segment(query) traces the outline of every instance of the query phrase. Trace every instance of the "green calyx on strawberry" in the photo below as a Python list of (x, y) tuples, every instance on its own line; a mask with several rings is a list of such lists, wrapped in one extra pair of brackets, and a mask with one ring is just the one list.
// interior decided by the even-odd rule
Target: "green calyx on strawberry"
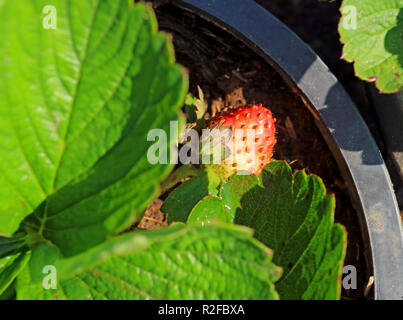
[(218, 114), (209, 121), (207, 127), (211, 133), (213, 129), (225, 130), (231, 134), (226, 140), (227, 152), (220, 162), (215, 164), (208, 164), (207, 168), (212, 170), (222, 178), (225, 179), (234, 173), (241, 174), (253, 174), (257, 176), (261, 173), (262, 169), (269, 163), (273, 155), (273, 148), (276, 142), (275, 131), (275, 119), (270, 110), (264, 107), (260, 104), (243, 106)]

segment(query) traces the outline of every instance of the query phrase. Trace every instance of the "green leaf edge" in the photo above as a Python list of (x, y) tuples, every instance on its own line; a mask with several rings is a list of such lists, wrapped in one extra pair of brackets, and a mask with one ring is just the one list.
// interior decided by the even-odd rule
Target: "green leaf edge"
[[(345, 51), (346, 43), (347, 42), (343, 41), (342, 25), (344, 17), (343, 10), (345, 4), (344, 0), (343, 1), (340, 6), (339, 11), (341, 17), (340, 18), (338, 25), (339, 38), (341, 43), (342, 43), (342, 52), (341, 59), (353, 64), (354, 72), (355, 76), (362, 80), (369, 82), (373, 82), (375, 83), (375, 87), (379, 90), (380, 93), (384, 93), (388, 94), (400, 92), (403, 88), (403, 86), (395, 88), (395, 89), (388, 90), (384, 88), (381, 87), (378, 80), (379, 76), (378, 76), (374, 79), (368, 77), (362, 76), (356, 71), (356, 62), (358, 62), (354, 58), (349, 56)], [(335, 0), (319, 0), (322, 1), (328, 1), (332, 2)], [(402, 68), (402, 75), (403, 73), (403, 66)]]

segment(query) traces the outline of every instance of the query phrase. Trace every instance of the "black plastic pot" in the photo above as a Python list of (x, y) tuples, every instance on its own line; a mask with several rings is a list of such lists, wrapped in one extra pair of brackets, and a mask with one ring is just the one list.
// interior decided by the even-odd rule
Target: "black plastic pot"
[(393, 170), (392, 176), (398, 202), (401, 207), (403, 207), (403, 90), (395, 94), (380, 94), (373, 84), (369, 84), (366, 86), (372, 106), (377, 118), (381, 133), (385, 142), (385, 146), (390, 165), (390, 170)]
[(381, 155), (365, 123), (350, 98), (335, 77), (317, 55), (299, 38), (275, 17), (251, 0), (176, 0), (174, 4), (199, 16), (227, 31), (245, 43), (276, 69), (295, 92), (301, 96), (315, 119), (318, 127), (333, 153), (344, 179), (348, 185), (353, 204), (358, 213), (362, 232), (370, 259), (370, 266), (374, 275), (375, 299), (403, 299), (403, 237), (399, 211), (390, 179)]

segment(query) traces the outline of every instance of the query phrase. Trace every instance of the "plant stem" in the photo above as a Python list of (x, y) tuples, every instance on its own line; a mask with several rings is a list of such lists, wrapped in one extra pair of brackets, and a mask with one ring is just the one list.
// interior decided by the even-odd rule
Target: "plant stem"
[(161, 184), (160, 190), (160, 194), (164, 193), (168, 190), (173, 187), (184, 179), (188, 177), (192, 177), (198, 175), (202, 170), (203, 169), (199, 168), (189, 165), (183, 165), (171, 173)]

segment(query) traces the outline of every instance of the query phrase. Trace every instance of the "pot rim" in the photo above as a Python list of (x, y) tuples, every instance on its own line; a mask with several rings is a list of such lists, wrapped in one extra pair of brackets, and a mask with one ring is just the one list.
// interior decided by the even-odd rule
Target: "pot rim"
[(347, 184), (353, 205), (358, 212), (361, 229), (368, 253), (374, 277), (375, 299), (403, 299), (403, 235), (399, 210), (389, 175), (380, 152), (366, 124), (349, 96), (333, 74), (315, 52), (292, 31), (269, 12), (251, 0), (176, 0), (172, 3), (198, 15), (228, 32), (242, 41), (262, 57), (279, 72), (290, 86), (303, 100), (314, 117), (316, 123), (327, 143)]

